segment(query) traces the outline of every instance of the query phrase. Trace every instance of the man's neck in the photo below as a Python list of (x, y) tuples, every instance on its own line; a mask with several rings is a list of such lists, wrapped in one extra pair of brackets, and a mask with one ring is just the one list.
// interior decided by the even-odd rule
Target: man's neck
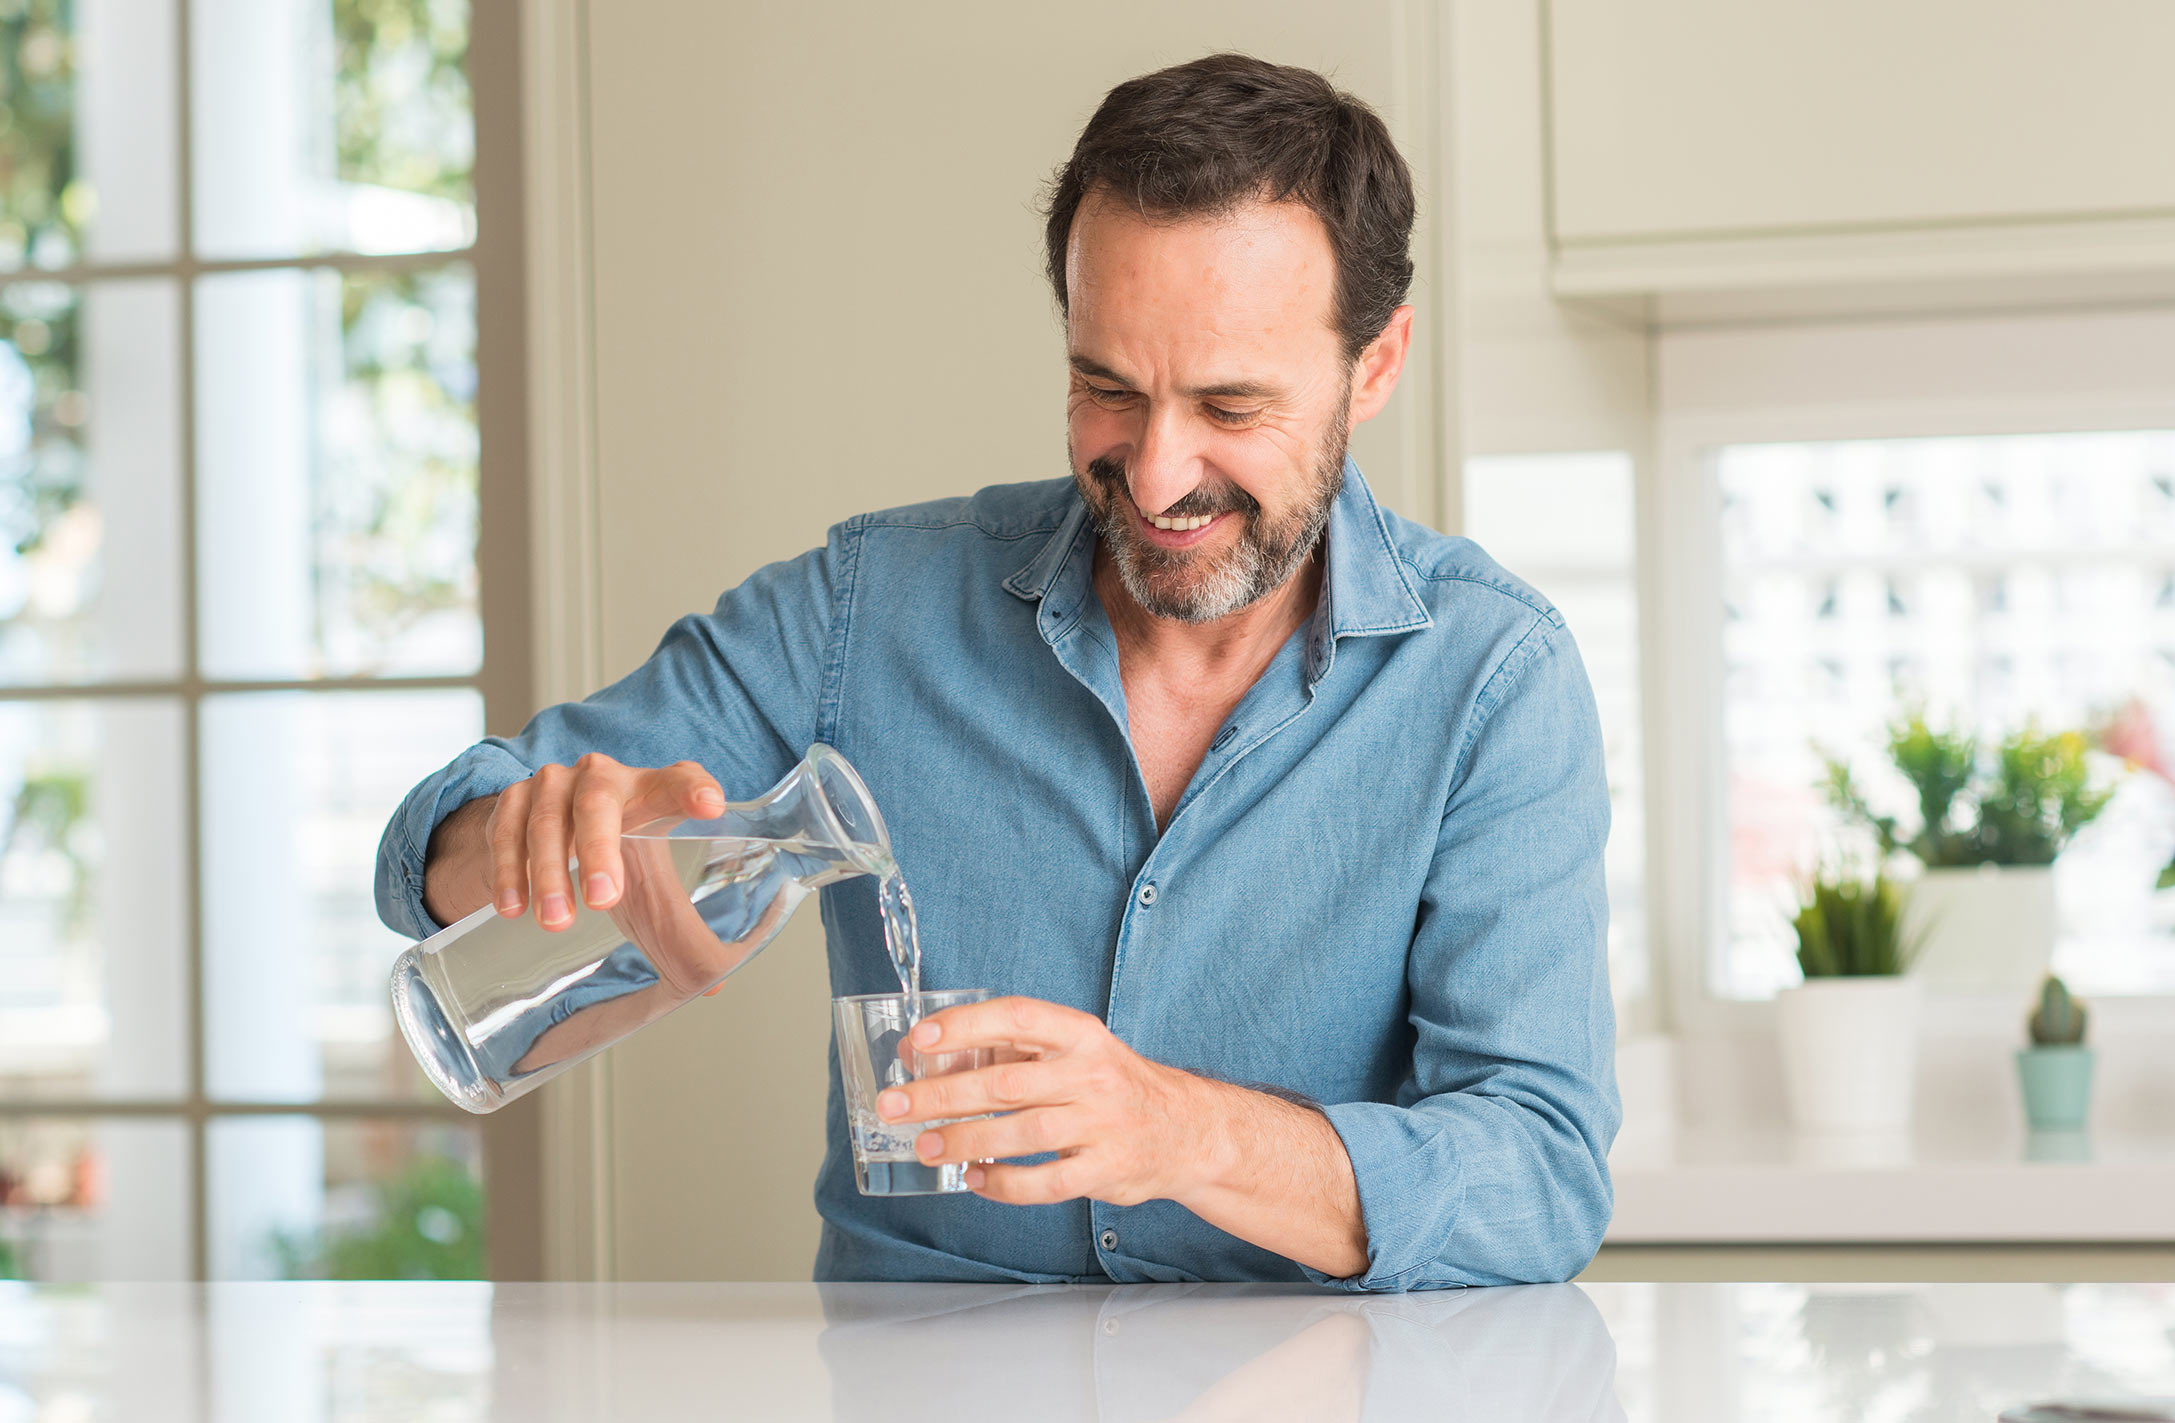
[(1319, 600), (1323, 562), (1319, 546), (1279, 588), (1244, 608), (1211, 622), (1193, 623), (1152, 615), (1131, 596), (1104, 546), (1098, 543), (1092, 567), (1093, 582), (1117, 637), (1122, 659), (1158, 677), (1212, 684), (1240, 677), (1250, 686), (1289, 637), (1311, 617)]

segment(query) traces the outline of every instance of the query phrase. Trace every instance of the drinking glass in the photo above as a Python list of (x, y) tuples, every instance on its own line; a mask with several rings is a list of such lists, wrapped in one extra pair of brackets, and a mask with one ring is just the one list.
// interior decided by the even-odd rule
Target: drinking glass
[(889, 1122), (876, 1115), (876, 1096), (888, 1086), (992, 1065), (992, 1048), (925, 1053), (911, 1045), (907, 1034), (920, 1019), (954, 1005), (988, 1000), (988, 989), (932, 992), (846, 996), (833, 999), (835, 1036), (858, 1186), (863, 1195), (890, 1196), (961, 1192), (967, 1190), (964, 1164), (925, 1165), (915, 1156), (914, 1141), (923, 1131), (972, 1117), (918, 1122)]

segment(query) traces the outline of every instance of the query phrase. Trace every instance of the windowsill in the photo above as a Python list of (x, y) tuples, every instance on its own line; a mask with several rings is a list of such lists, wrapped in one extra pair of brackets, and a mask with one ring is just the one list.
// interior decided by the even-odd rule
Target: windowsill
[(1775, 1129), (1692, 1130), (1626, 1137), (1611, 1158), (1617, 1212), (1605, 1239), (1611, 1244), (1750, 1244), (1876, 1242), (2168, 1242), (2175, 1239), (2175, 1136), (2111, 1132), (2033, 1136), (2014, 1130), (1968, 1136), (1920, 1129), (1903, 1138), (1828, 1141)]

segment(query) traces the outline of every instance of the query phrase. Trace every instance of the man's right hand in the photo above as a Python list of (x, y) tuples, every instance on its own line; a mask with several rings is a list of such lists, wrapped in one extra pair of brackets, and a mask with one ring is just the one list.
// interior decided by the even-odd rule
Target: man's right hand
[(567, 870), (571, 852), (585, 903), (599, 909), (617, 903), (626, 882), (619, 840), (623, 828), (670, 817), (710, 818), (721, 814), (726, 803), (718, 783), (696, 762), (683, 761), (666, 768), (629, 768), (600, 753), (588, 753), (571, 767), (551, 764), (493, 796), (470, 802), (447, 817), (433, 833), (426, 857), (425, 907), (440, 924), (451, 924), (488, 902), (504, 917), (519, 917), (532, 907), (546, 930), (565, 929), (574, 919), (574, 879)]

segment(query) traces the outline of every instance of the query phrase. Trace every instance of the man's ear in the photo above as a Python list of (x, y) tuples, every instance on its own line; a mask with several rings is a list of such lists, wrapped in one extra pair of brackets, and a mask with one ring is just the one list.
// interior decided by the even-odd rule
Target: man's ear
[(1362, 351), (1355, 364), (1348, 418), (1352, 426), (1372, 418), (1384, 408), (1394, 391), (1403, 368), (1410, 345), (1414, 307), (1407, 303), (1396, 308), (1380, 334)]

